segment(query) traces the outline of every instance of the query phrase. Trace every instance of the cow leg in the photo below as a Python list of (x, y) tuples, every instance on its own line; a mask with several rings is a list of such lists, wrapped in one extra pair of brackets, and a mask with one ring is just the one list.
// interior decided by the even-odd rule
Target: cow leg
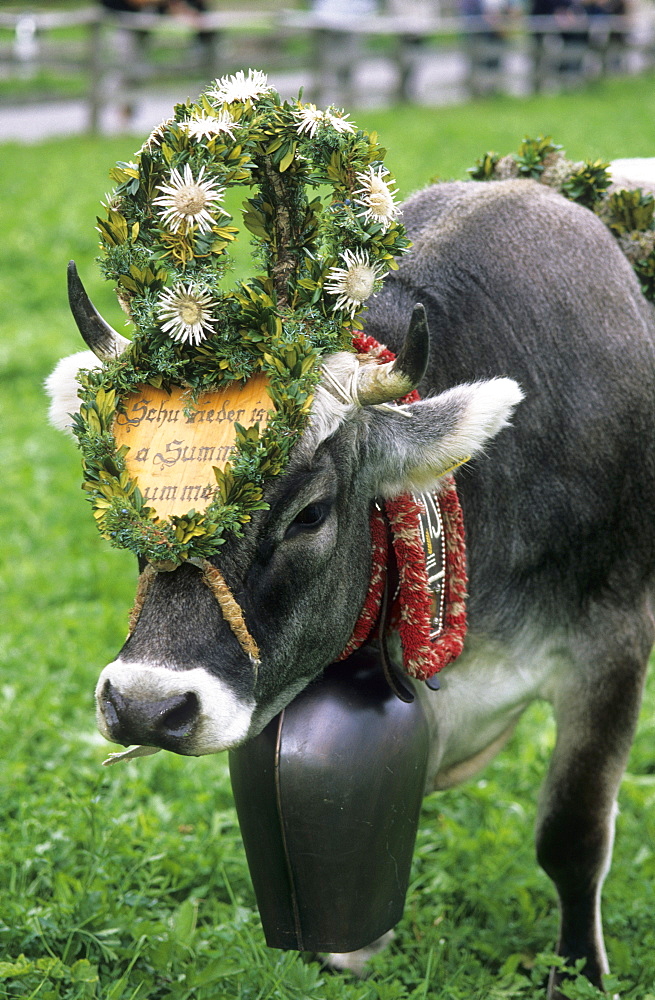
[[(557, 887), (560, 907), (560, 929), (557, 952), (570, 962), (585, 958), (584, 973), (595, 986), (602, 988), (601, 976), (608, 971), (601, 924), (600, 893), (611, 860), (617, 792), (633, 738), (649, 652), (653, 641), (652, 621), (647, 610), (639, 618), (633, 611), (622, 615), (606, 608), (592, 610), (584, 636), (575, 636), (569, 648), (573, 661), (561, 670), (552, 699), (557, 726), (557, 740), (549, 772), (541, 797), (536, 836), (538, 861)], [(562, 975), (553, 969), (549, 985), (548, 1000), (564, 1000), (558, 988)]]

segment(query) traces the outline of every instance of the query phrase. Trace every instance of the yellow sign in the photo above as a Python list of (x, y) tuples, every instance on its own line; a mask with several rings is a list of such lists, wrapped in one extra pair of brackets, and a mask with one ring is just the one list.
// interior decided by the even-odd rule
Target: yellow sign
[(160, 516), (182, 515), (193, 509), (204, 510), (212, 500), (216, 486), (213, 466), (223, 467), (230, 458), (236, 438), (235, 423), (248, 427), (258, 422), (262, 426), (266, 423), (271, 402), (266, 390), (268, 379), (260, 374), (244, 384), (236, 382), (223, 391), (203, 393), (189, 411), (188, 392), (175, 386), (169, 392), (144, 385), (126, 397), (124, 403), (125, 412), (117, 414), (114, 424), (114, 433), (118, 448), (126, 444), (129, 448), (125, 461), (129, 475), (136, 480), (147, 504), (155, 508)]

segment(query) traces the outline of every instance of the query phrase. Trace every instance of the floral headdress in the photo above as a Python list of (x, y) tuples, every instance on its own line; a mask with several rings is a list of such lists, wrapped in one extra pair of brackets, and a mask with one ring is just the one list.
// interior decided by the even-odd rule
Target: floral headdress
[[(250, 71), (216, 81), (196, 102), (176, 106), (173, 116), (154, 130), (131, 163), (119, 162), (110, 175), (117, 185), (106, 201), (106, 218), (98, 219), (104, 274), (116, 283), (120, 302), (134, 324), (134, 338), (120, 351), (107, 347), (103, 366), (80, 374), (82, 404), (73, 425), (83, 453), (86, 489), (102, 536), (157, 565), (174, 566), (189, 558), (206, 558), (217, 551), (227, 531), (238, 532), (256, 510), (264, 508), (263, 484), (284, 468), (291, 449), (307, 422), (323, 356), (336, 350), (352, 350), (352, 331), (368, 298), (409, 243), (398, 220), (393, 179), (383, 164), (384, 152), (374, 135), (362, 131), (337, 109), (318, 110), (313, 104), (281, 101), (261, 72)], [(258, 375), (266, 377), (271, 404), (265, 426), (237, 427), (231, 462), (214, 470), (217, 484), (206, 509), (163, 518), (147, 502), (125, 463), (126, 447), (117, 448), (113, 427), (128, 394), (144, 385), (166, 389), (182, 386), (190, 412), (203, 392), (247, 381)], [(238, 232), (224, 204), (225, 190), (237, 184), (247, 188), (242, 224), (249, 231), (260, 273), (229, 288), (223, 279), (231, 266), (229, 249)], [(71, 299), (84, 295), (73, 270)]]

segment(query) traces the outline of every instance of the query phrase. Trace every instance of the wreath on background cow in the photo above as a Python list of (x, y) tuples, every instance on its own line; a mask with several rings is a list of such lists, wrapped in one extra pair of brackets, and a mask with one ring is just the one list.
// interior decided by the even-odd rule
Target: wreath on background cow
[(493, 152), (486, 152), (468, 172), (473, 180), (484, 181), (517, 178), (530, 178), (554, 188), (567, 198), (595, 212), (616, 238), (621, 249), (632, 265), (644, 295), (650, 302), (655, 302), (655, 199), (652, 193), (638, 188), (630, 189), (618, 188), (613, 182), (609, 163), (600, 160), (572, 161), (565, 156), (561, 146), (553, 143), (550, 137), (539, 136), (535, 139), (525, 138), (516, 152), (503, 156)]

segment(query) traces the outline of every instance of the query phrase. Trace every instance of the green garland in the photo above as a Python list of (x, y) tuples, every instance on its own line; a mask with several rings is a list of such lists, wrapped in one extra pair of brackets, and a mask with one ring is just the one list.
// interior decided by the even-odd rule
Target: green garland
[[(283, 103), (261, 73), (251, 71), (220, 79), (195, 102), (176, 106), (173, 117), (155, 130), (130, 163), (119, 162), (109, 175), (117, 185), (105, 203), (106, 218), (97, 218), (103, 274), (116, 283), (119, 300), (135, 326), (132, 344), (119, 358), (80, 375), (82, 405), (73, 425), (83, 454), (84, 483), (101, 535), (158, 565), (172, 567), (191, 557), (204, 558), (216, 553), (227, 532), (239, 532), (255, 511), (264, 507), (264, 482), (283, 468), (308, 419), (322, 356), (336, 350), (351, 349), (351, 330), (360, 326), (359, 313), (387, 270), (410, 245), (398, 220), (393, 179), (383, 165), (384, 153), (375, 134), (363, 132), (333, 107), (323, 111), (299, 101)], [(265, 427), (238, 428), (233, 461), (216, 471), (216, 493), (206, 510), (163, 519), (147, 504), (125, 467), (126, 448), (118, 449), (113, 433), (114, 419), (128, 393), (143, 383), (167, 389), (174, 385), (186, 387), (191, 410), (200, 393), (247, 380), (259, 372), (268, 376), (272, 407)], [(250, 234), (261, 273), (226, 290), (221, 285), (232, 266), (228, 250), (239, 231), (221, 202), (226, 188), (237, 185), (252, 189), (244, 204), (243, 224)]]
[(567, 198), (584, 206), (595, 212), (616, 238), (620, 247), (632, 265), (644, 295), (650, 302), (655, 302), (655, 200), (652, 194), (638, 189), (609, 190), (612, 183), (608, 163), (599, 160), (574, 163), (564, 156), (561, 146), (553, 144), (550, 137), (540, 136), (534, 139), (525, 137), (517, 152), (502, 157), (492, 152), (485, 153), (468, 172), (474, 180), (484, 181), (493, 179), (530, 178), (553, 187)]

